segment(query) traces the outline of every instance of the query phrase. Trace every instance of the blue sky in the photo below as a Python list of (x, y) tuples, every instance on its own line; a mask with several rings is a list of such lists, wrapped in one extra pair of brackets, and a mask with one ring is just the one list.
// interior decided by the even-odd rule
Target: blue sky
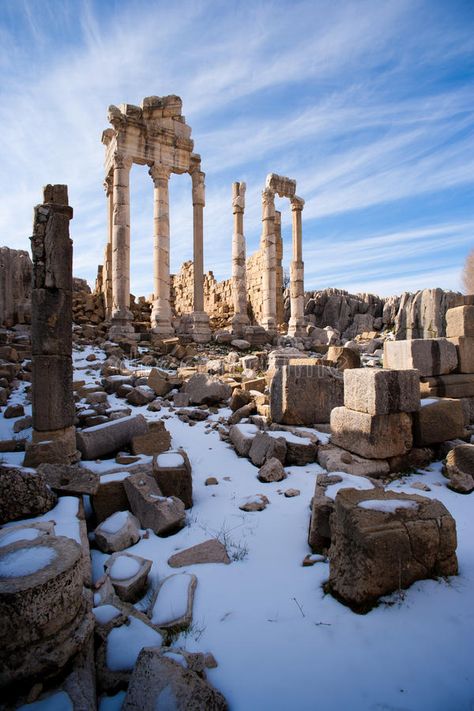
[[(474, 2), (451, 0), (252, 1), (70, 0), (0, 0), (0, 123), (2, 155), (0, 177), (0, 243), (28, 250), (33, 205), (40, 201), (42, 184), (67, 182), (75, 216), (71, 226), (75, 255), (75, 274), (93, 282), (106, 240), (106, 214), (101, 137), (109, 104), (139, 103), (144, 96), (178, 94), (183, 98), (183, 109), (206, 173), (205, 264), (219, 279), (230, 276), (232, 223), (231, 184), (235, 179), (247, 181), (246, 233), (248, 254), (257, 249), (261, 228), (261, 193), (267, 172), (276, 172), (297, 179), (297, 193), (304, 198), (303, 229), (306, 289), (334, 287), (389, 295), (426, 287), (461, 288), (460, 272), (466, 255), (474, 245)], [(135, 294), (149, 294), (152, 287), (152, 182), (144, 167), (132, 167), (132, 289)], [(192, 211), (190, 176), (171, 176), (171, 270), (192, 256)], [(288, 203), (277, 201), (282, 213), (286, 265), (291, 257), (291, 216)]]

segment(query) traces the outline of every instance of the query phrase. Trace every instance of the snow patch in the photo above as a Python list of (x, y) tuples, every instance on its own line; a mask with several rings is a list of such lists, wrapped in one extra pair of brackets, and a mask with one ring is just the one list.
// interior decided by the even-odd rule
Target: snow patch
[(165, 468), (176, 468), (181, 467), (184, 463), (184, 458), (180, 453), (176, 452), (166, 452), (158, 455), (157, 460), (157, 466)]
[(120, 614), (120, 610), (113, 605), (109, 604), (106, 604), (93, 608), (92, 612), (99, 624), (106, 624)]
[(100, 528), (103, 532), (111, 534), (115, 534), (126, 525), (129, 515), (128, 511), (118, 511), (110, 516), (104, 521), (100, 524)]
[(107, 638), (106, 661), (107, 666), (111, 671), (128, 670), (133, 668), (140, 652), (143, 647), (158, 647), (162, 645), (163, 640), (162, 635), (140, 620), (133, 617), (128, 617), (129, 624), (114, 628), (109, 634)]
[(115, 580), (126, 580), (132, 578), (140, 571), (141, 567), (140, 563), (136, 559), (123, 555), (117, 557), (114, 561), (109, 571), (110, 577)]
[(392, 499), (386, 500), (379, 500), (375, 499), (373, 500), (366, 500), (358, 503), (358, 507), (368, 510), (373, 510), (388, 513), (395, 513), (397, 509), (418, 509), (418, 504), (416, 501)]
[(179, 619), (185, 615), (188, 607), (188, 593), (192, 578), (189, 574), (184, 573), (171, 576), (164, 580), (158, 592), (158, 595), (153, 607), (151, 619), (153, 623), (158, 625), (168, 623)]
[(33, 574), (51, 564), (57, 556), (56, 550), (45, 546), (34, 546), (34, 547), (22, 549), (8, 553), (0, 560), (0, 578), (11, 578), (22, 577)]

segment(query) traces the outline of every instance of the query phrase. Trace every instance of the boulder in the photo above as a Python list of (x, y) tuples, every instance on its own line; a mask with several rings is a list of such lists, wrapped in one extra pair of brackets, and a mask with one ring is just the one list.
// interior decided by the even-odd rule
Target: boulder
[(191, 377), (189, 381), (184, 385), (183, 391), (187, 393), (191, 404), (217, 404), (225, 401), (229, 399), (232, 393), (231, 387), (217, 378), (219, 377), (209, 375), (202, 373), (197, 373)]
[(48, 486), (44, 475), (31, 469), (0, 464), (0, 524), (43, 514), (52, 509), (56, 503), (57, 497)]
[(113, 454), (130, 444), (134, 436), (147, 433), (148, 427), (146, 420), (141, 414), (133, 415), (85, 429), (77, 431), (76, 435), (77, 447), (85, 460), (93, 460)]
[(271, 458), (266, 460), (262, 467), (259, 470), (258, 475), (258, 479), (263, 482), (267, 483), (280, 481), (286, 478), (286, 474), (283, 465), (279, 459), (275, 458)]
[(420, 406), (420, 391), (418, 370), (398, 370), (359, 368), (345, 371), (344, 376), (344, 406), (349, 409), (374, 415), (384, 415), (399, 412), (412, 412), (418, 410)]
[(468, 494), (474, 491), (474, 444), (461, 444), (456, 446), (448, 452), (444, 467), (444, 473), (450, 481), (448, 485), (449, 488), (459, 493)]
[(131, 405), (142, 406), (149, 403), (154, 400), (156, 396), (154, 391), (151, 387), (142, 385), (133, 388), (126, 394), (126, 399)]
[(114, 513), (103, 521), (100, 524), (95, 530), (95, 543), (100, 550), (106, 553), (112, 553), (117, 551), (121, 551), (137, 543), (140, 539), (140, 527), (138, 519), (129, 512), (123, 510)]
[(422, 447), (458, 438), (462, 438), (465, 434), (464, 413), (462, 404), (459, 400), (446, 398), (434, 399), (431, 398), (425, 401), (422, 400), (422, 407), (418, 412), (414, 414), (413, 423), (413, 428), (414, 442), (417, 447)]
[(156, 368), (152, 368), (149, 375), (148, 374), (147, 384), (154, 392), (156, 396), (163, 397), (169, 393), (173, 386), (170, 383), (165, 372), (161, 371)]
[(384, 341), (384, 367), (396, 370), (415, 369), (419, 371), (420, 376), (430, 376), (447, 374), (455, 370), (458, 364), (456, 346), (445, 338), (432, 338), (426, 340), (420, 339), (393, 341)]
[(24, 409), (23, 405), (19, 404), (12, 404), (5, 408), (3, 415), (5, 419), (11, 419), (20, 417), (24, 416)]
[(384, 415), (371, 415), (367, 413), (357, 412), (344, 407), (336, 407), (331, 414), (331, 423), (332, 443), (362, 457), (369, 459), (383, 459), (406, 453), (411, 449), (413, 443), (411, 414), (403, 412)]
[(335, 509), (331, 523), (332, 542), (329, 553), (330, 563), (329, 588), (336, 597), (357, 611), (367, 611), (379, 597), (410, 586), (413, 582), (434, 577), (457, 574), (456, 541), (456, 525), (452, 516), (441, 502), (416, 495), (410, 495), (381, 490), (361, 491), (349, 489), (338, 492), (335, 502)]
[(121, 711), (167, 711), (172, 708), (176, 711), (226, 711), (228, 707), (224, 697), (196, 673), (186, 668), (171, 658), (164, 656), (158, 648), (146, 648), (141, 651), (134, 669)]
[(231, 561), (227, 553), (226, 547), (217, 538), (213, 538), (174, 554), (168, 560), (168, 565), (173, 568), (185, 567), (191, 565), (211, 563), (217, 563), (230, 564)]
[(184, 504), (186, 508), (191, 508), (193, 504), (192, 489), (192, 475), (191, 466), (188, 456), (183, 450), (177, 451), (170, 451), (159, 454), (153, 458), (153, 475), (157, 482), (159, 488), (164, 496), (174, 496), (180, 499)]
[(272, 436), (267, 432), (258, 432), (253, 439), (248, 455), (252, 463), (256, 466), (261, 467), (265, 461), (274, 458), (278, 459), (282, 464), (285, 462), (287, 450), (286, 441), (283, 437), (276, 437)]
[(154, 478), (145, 474), (136, 473), (125, 479), (124, 486), (132, 511), (140, 521), (142, 528), (150, 528), (156, 535), (163, 536), (171, 534), (182, 528), (185, 522), (185, 508), (183, 502), (175, 497), (164, 497), (161, 492)]
[(130, 553), (121, 553), (117, 552), (108, 558), (104, 565), (105, 571), (109, 577), (115, 592), (121, 600), (125, 602), (134, 603), (144, 596), (147, 588), (148, 575), (152, 565), (151, 561)]
[(245, 497), (239, 505), (239, 509), (248, 512), (252, 512), (263, 511), (267, 506), (270, 503), (268, 498), (264, 495), (260, 494), (257, 494), (253, 496)]

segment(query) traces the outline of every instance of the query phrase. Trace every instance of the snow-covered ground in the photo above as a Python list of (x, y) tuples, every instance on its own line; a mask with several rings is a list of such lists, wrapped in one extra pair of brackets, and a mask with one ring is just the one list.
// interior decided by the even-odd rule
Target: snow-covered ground
[[(164, 408), (159, 413), (149, 413), (145, 406), (133, 409), (152, 419), (163, 419), (172, 436), (172, 449), (185, 448), (192, 464), (194, 507), (187, 512), (187, 526), (169, 538), (158, 538), (152, 533), (127, 550), (154, 561), (149, 579), (154, 587), (167, 576), (179, 572), (190, 572), (198, 576), (192, 625), (175, 643), (192, 651), (213, 652), (219, 667), (208, 671), (208, 679), (223, 693), (234, 711), (266, 710), (379, 711), (470, 711), (474, 708), (474, 498), (453, 493), (446, 486), (440, 463), (391, 484), (390, 489), (441, 499), (457, 521), (459, 576), (445, 580), (419, 582), (400, 594), (394, 594), (366, 615), (358, 615), (323, 592), (322, 585), (328, 578), (328, 564), (321, 560), (311, 567), (302, 567), (303, 558), (310, 552), (307, 543), (311, 499), (317, 474), (324, 470), (317, 464), (287, 468), (287, 480), (266, 484), (257, 481), (257, 468), (234, 452), (205, 421), (190, 427)], [(177, 571), (166, 564), (173, 553), (213, 537), (218, 537), (226, 545), (233, 563), (190, 566)], [(242, 498), (262, 493), (271, 501), (263, 512), (245, 513), (238, 508)], [(76, 379), (100, 382), (100, 375), (83, 359), (92, 349), (76, 354)], [(92, 551), (94, 578), (101, 577), (107, 555)], [(124, 695), (102, 701), (103, 710), (119, 709)], [(115, 464), (113, 460), (101, 463), (83, 462), (92, 469), (104, 472)], [(7, 438), (13, 421), (0, 418), (0, 436)], [(424, 493), (410, 487), (416, 481), (423, 481), (432, 490)], [(301, 490), (301, 495), (286, 499), (282, 492), (289, 487)], [(3, 455), (10, 463), (21, 463), (23, 454)], [(209, 476), (218, 478), (218, 486), (204, 486)], [(124, 401), (109, 395), (110, 404), (123, 407)], [(15, 401), (23, 401), (23, 389), (15, 394)], [(229, 413), (222, 409), (211, 421)]]

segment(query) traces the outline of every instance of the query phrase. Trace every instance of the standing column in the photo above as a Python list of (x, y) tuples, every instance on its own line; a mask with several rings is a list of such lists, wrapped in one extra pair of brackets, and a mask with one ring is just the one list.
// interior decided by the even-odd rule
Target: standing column
[(173, 335), (174, 331), (171, 321), (170, 292), (170, 272), (169, 261), (170, 241), (169, 218), (169, 180), (171, 169), (160, 164), (154, 164), (149, 171), (154, 183), (154, 231), (153, 235), (154, 243), (153, 255), (154, 277), (154, 297), (151, 315), (152, 332), (165, 336)]
[(241, 336), (243, 331), (243, 327), (249, 325), (249, 319), (247, 313), (246, 259), (246, 248), (243, 225), (243, 220), (245, 205), (245, 198), (246, 184), (243, 182), (234, 182), (232, 187), (233, 195), (232, 205), (234, 220), (234, 227), (232, 243), (232, 290), (234, 311), (234, 315), (232, 319), (232, 329), (235, 334)]
[(302, 211), (304, 204), (304, 200), (295, 196), (291, 199), (292, 217), (292, 229), (293, 257), (290, 267), (290, 290), (291, 312), (288, 331), (288, 335), (293, 336), (301, 336), (305, 334), (304, 301), (304, 263), (302, 259)]
[(271, 334), (276, 333), (276, 258), (275, 235), (275, 216), (274, 193), (271, 189), (267, 188), (262, 193), (262, 205), (263, 211), (262, 220), (263, 224), (262, 229), (262, 246), (264, 253), (264, 268), (262, 282), (263, 301), (262, 308), (262, 320), (261, 325)]
[(72, 340), (72, 242), (69, 237), (69, 222), (74, 213), (68, 203), (67, 185), (47, 185), (44, 189), (44, 204), (35, 207), (32, 243), (33, 269), (31, 328), (32, 342), (32, 400), (33, 430), (32, 443), (26, 447), (25, 466), (38, 466), (41, 462), (70, 464), (80, 458), (76, 450), (75, 426), (75, 407), (73, 395)]
[(200, 161), (196, 158), (195, 166), (191, 168), (192, 186), (193, 216), (193, 271), (194, 277), (193, 290), (193, 311), (191, 315), (191, 331), (195, 342), (206, 342), (210, 340), (211, 334), (208, 315), (204, 310), (204, 274), (203, 251), (203, 211), (205, 204), (205, 173), (200, 170)]
[(108, 228), (107, 243), (104, 252), (104, 261), (102, 273), (102, 291), (104, 299), (105, 313), (107, 319), (110, 319), (112, 312), (112, 245), (113, 223), (113, 171), (106, 178), (104, 182), (104, 188), (106, 193), (107, 203), (107, 212)]
[(130, 310), (130, 208), (129, 177), (132, 159), (120, 154), (115, 154), (113, 169), (113, 210), (112, 243), (112, 322), (109, 334), (111, 338), (127, 337), (134, 333), (132, 322), (133, 316)]

